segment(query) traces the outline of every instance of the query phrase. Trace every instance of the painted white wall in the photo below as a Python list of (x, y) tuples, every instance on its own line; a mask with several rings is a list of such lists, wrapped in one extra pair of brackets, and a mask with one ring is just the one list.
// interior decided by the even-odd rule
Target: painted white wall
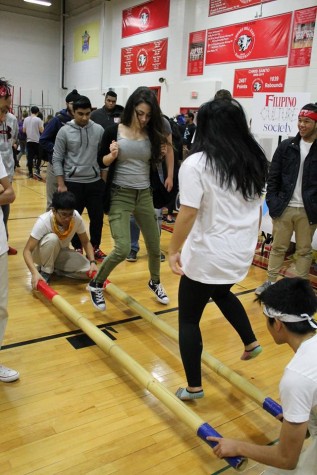
[(56, 112), (61, 103), (60, 78), (60, 27), (58, 22), (31, 17), (27, 17), (17, 14), (2, 11), (0, 17), (1, 45), (1, 58), (0, 75), (9, 79), (14, 86), (14, 96), (13, 100), (15, 108), (19, 105), (42, 105), (42, 93), (44, 106), (52, 107)]
[[(169, 27), (121, 39), (122, 24), (122, 10), (142, 3), (141, 0), (118, 0), (111, 2), (104, 2), (101, 6), (90, 9), (79, 15), (71, 15), (66, 18), (66, 28), (65, 69), (64, 84), (68, 90), (61, 89), (60, 26), (57, 22), (18, 15), (1, 11), (0, 23), (2, 42), (2, 60), (1, 75), (10, 78), (15, 86), (15, 103), (21, 86), (22, 103), (32, 103), (41, 104), (42, 90), (45, 105), (51, 105), (55, 112), (64, 106), (64, 98), (74, 87), (91, 99), (93, 106), (100, 107), (104, 101), (103, 93), (111, 87), (118, 93), (118, 103), (124, 105), (131, 92), (140, 85), (151, 86), (161, 86), (161, 106), (164, 113), (171, 116), (177, 113), (180, 107), (196, 107), (213, 97), (214, 93), (221, 88), (232, 90), (235, 69), (248, 67), (269, 66), (287, 64), (288, 58), (281, 58), (256, 61), (204, 66), (204, 76), (186, 77), (189, 32), (197, 31), (252, 20), (261, 13), (261, 6), (255, 6), (208, 18), (209, 0), (171, 0)], [(121, 48), (148, 42), (165, 37), (169, 38), (167, 70), (147, 73), (120, 76)], [(73, 43), (75, 27), (93, 21), (100, 21), (100, 57), (74, 63)], [(317, 34), (315, 34), (310, 67), (287, 69), (285, 92), (311, 92), (312, 101), (317, 101)], [(262, 5), (262, 18), (316, 5), (316, 0), (276, 0)], [(252, 98), (240, 100), (250, 119), (252, 109)], [(260, 138), (269, 154), (277, 139)], [(191, 91), (198, 91), (198, 99), (191, 99)], [(167, 78), (163, 84), (158, 82), (159, 77)]]

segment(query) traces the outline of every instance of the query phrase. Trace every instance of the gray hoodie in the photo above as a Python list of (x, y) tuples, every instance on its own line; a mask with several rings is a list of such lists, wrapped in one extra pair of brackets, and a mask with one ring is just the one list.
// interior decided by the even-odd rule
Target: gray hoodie
[(100, 180), (100, 168), (97, 161), (98, 151), (104, 131), (103, 127), (90, 120), (86, 126), (82, 127), (78, 126), (73, 119), (62, 127), (57, 134), (54, 147), (52, 163), (55, 176), (64, 176), (65, 181), (84, 183), (90, 183)]

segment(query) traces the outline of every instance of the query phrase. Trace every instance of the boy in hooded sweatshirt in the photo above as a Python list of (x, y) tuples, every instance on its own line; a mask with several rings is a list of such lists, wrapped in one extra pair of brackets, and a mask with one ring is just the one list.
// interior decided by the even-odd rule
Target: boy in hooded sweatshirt
[[(54, 173), (57, 179), (58, 189), (59, 192), (70, 191), (76, 196), (76, 209), (81, 214), (86, 206), (90, 221), (89, 229), (90, 231), (90, 240), (94, 250), (95, 260), (102, 261), (106, 255), (100, 250), (100, 246), (103, 223), (103, 201), (105, 182), (101, 179), (100, 168), (97, 159), (99, 149), (104, 130), (103, 127), (90, 120), (91, 108), (90, 100), (86, 96), (81, 96), (77, 101), (73, 103), (73, 109), (74, 119), (65, 124), (57, 134), (55, 142), (52, 162)], [(73, 247), (80, 252), (82, 252), (81, 244), (77, 235), (75, 235), (72, 241)]]

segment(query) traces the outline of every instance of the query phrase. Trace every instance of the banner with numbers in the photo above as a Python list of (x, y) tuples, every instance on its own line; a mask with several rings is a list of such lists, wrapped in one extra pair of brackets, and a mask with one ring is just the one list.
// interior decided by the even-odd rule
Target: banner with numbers
[(253, 94), (259, 92), (284, 92), (285, 81), (287, 66), (258, 67), (254, 68), (248, 68), (235, 70), (233, 94), (234, 97), (253, 97)]
[(125, 75), (155, 71), (166, 70), (167, 66), (167, 58), (168, 38), (138, 45), (131, 46), (121, 49), (121, 75)]
[(317, 7), (305, 8), (307, 9), (298, 10), (294, 12), (294, 21), (292, 35), (292, 42), (289, 57), (289, 67), (302, 67), (310, 65), (312, 47), (314, 36), (317, 8)]

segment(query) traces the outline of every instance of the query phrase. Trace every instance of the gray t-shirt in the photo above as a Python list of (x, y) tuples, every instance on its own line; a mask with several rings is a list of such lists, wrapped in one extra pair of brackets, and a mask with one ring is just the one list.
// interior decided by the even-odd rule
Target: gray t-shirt
[(124, 188), (141, 189), (145, 189), (150, 187), (150, 176), (151, 143), (149, 139), (139, 140), (132, 140), (121, 137), (118, 129), (118, 134), (117, 138), (119, 146), (119, 151), (114, 176), (113, 183)]

